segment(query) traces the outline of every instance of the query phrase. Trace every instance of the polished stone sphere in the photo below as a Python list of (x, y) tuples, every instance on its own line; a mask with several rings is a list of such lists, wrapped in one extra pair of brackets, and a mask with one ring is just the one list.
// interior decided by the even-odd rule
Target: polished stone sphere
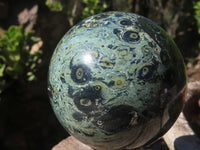
[(73, 27), (66, 33), (57, 46), (52, 57), (49, 68), (48, 81), (48, 91), (52, 106), (55, 113), (60, 122), (67, 131), (76, 138), (88, 145), (99, 150), (126, 149), (133, 149), (152, 142), (163, 135), (173, 124), (181, 112), (186, 91), (186, 73), (183, 59), (177, 47), (174, 42), (164, 30), (152, 21), (142, 16), (130, 13), (112, 11), (99, 14), (90, 17), (82, 21)]

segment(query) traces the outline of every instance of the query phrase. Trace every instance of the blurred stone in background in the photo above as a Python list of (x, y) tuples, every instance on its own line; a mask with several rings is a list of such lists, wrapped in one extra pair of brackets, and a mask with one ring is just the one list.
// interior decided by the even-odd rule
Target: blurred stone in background
[(8, 15), (8, 3), (5, 1), (0, 1), (0, 8), (1, 12), (0, 15), (0, 19), (5, 19)]
[(187, 100), (184, 107), (183, 112), (185, 116), (187, 121), (188, 121), (189, 125), (197, 136), (200, 137), (200, 81), (196, 81), (188, 84), (188, 88), (189, 90), (187, 96)]

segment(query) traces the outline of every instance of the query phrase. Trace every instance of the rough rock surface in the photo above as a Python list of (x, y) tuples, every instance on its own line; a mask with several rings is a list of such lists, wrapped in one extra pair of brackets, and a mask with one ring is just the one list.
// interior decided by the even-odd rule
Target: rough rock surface
[(59, 144), (52, 148), (52, 150), (93, 150), (93, 149), (86, 145), (80, 142), (76, 139), (73, 137), (71, 136), (66, 139), (62, 140)]

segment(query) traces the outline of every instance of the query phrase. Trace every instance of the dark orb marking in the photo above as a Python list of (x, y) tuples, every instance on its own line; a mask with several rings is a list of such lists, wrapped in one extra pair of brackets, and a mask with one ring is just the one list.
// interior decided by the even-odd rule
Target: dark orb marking
[(101, 90), (101, 86), (99, 85), (97, 85), (94, 87), (95, 91), (100, 91)]
[(84, 113), (88, 116), (91, 117), (91, 116), (100, 115), (101, 112), (96, 104), (96, 101), (101, 102), (102, 98), (101, 97), (101, 93), (100, 91), (101, 87), (94, 86), (94, 87), (89, 86), (89, 87), (84, 88), (84, 90), (76, 93), (73, 98), (74, 98), (74, 102), (78, 109)]
[(71, 76), (72, 80), (77, 83), (84, 83), (91, 79), (91, 72), (89, 68), (85, 65), (80, 65), (72, 67)]
[(116, 29), (113, 30), (113, 33), (116, 34), (121, 33), (121, 30), (116, 28)]
[(146, 18), (140, 17), (142, 18), (138, 18), (138, 23), (137, 23), (141, 29), (142, 29), (147, 33), (149, 34), (152, 39), (154, 39), (155, 42), (162, 48), (166, 46), (167, 44), (168, 46), (167, 42), (166, 37), (164, 33), (164, 31), (160, 30), (159, 26), (150, 20)]
[(170, 68), (165, 72), (164, 77), (164, 84), (165, 82), (168, 87), (169, 88), (173, 86), (174, 86), (177, 81), (175, 80), (178, 80), (174, 77), (177, 76), (175, 74), (175, 70), (171, 68)]
[[(140, 117), (138, 120), (138, 122), (144, 122), (145, 124), (146, 121), (152, 119), (150, 118), (155, 118), (157, 114), (162, 114), (161, 111), (161, 109), (159, 109), (159, 106), (153, 106), (155, 107), (154, 110), (152, 106), (152, 108), (148, 110), (143, 110), (145, 111), (141, 112)], [(150, 104), (149, 102), (148, 105)], [(158, 109), (155, 109), (156, 108)]]
[(132, 25), (132, 21), (128, 19), (124, 19), (120, 21), (119, 24), (124, 26), (128, 26)]
[[(136, 118), (134, 117), (136, 112), (135, 111), (133, 107), (126, 105), (122, 105), (118, 106), (115, 106), (110, 109), (106, 114), (100, 117), (96, 118), (95, 123), (95, 125), (100, 126), (101, 129), (105, 130), (105, 131), (110, 133), (110, 134), (118, 132), (121, 130), (129, 128), (131, 125), (131, 121), (135, 120)], [(100, 123), (101, 121), (102, 125)]]
[(156, 34), (156, 39), (158, 43), (161, 47), (166, 47), (167, 43), (167, 39), (165, 35), (163, 34), (165, 33), (158, 33), (160, 34)]
[(129, 52), (134, 52), (135, 54), (135, 49), (137, 48), (133, 48), (131, 46), (129, 50), (131, 51)]
[[(153, 114), (148, 110), (144, 110), (141, 114), (145, 117), (143, 118), (153, 118)], [(145, 102), (145, 104), (147, 103), (149, 102)]]
[(71, 85), (69, 85), (68, 92), (69, 97), (72, 98), (73, 98), (74, 89), (73, 88)]
[(84, 115), (78, 112), (76, 112), (72, 114), (72, 117), (76, 120), (80, 122), (84, 119)]
[(120, 40), (121, 39), (121, 35), (122, 33), (121, 29), (119, 29), (115, 28), (114, 30), (113, 28), (113, 32), (119, 39)]
[(140, 37), (137, 32), (131, 31), (127, 31), (123, 34), (122, 38), (124, 41), (129, 42), (136, 42), (140, 40)]
[(107, 47), (110, 49), (114, 48), (113, 47), (112, 43), (111, 45), (110, 43)]
[(115, 85), (115, 81), (111, 80), (107, 85), (109, 87), (111, 87)]
[(167, 66), (168, 65), (170, 64), (170, 58), (168, 52), (164, 50), (163, 49), (160, 53), (161, 60), (163, 64)]
[(80, 100), (80, 104), (83, 106), (87, 106), (86, 107), (91, 105), (92, 103), (90, 99), (86, 98), (81, 98)]
[(157, 65), (155, 64), (151, 65), (147, 65), (141, 68), (138, 73), (138, 77), (140, 80), (149, 81), (153, 79), (154, 79), (154, 72), (156, 71), (157, 67)]

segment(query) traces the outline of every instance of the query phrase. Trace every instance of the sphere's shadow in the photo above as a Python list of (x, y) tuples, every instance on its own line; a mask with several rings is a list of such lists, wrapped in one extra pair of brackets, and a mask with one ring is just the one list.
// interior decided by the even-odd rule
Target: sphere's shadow
[(185, 135), (187, 136), (182, 136), (178, 138), (174, 141), (174, 146), (176, 150), (199, 150), (200, 148), (200, 139), (195, 135)]

